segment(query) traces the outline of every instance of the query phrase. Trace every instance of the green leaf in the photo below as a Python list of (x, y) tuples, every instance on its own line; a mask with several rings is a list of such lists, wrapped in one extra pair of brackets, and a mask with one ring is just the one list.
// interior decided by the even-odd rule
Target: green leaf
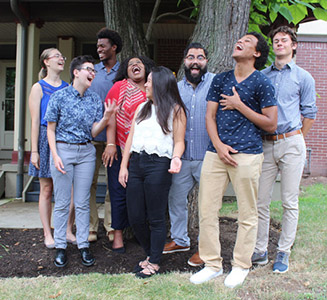
[(271, 22), (274, 22), (276, 19), (278, 15), (276, 12), (272, 11), (270, 11), (269, 16), (269, 20), (270, 18)]
[[(311, 9), (312, 10), (316, 9), (315, 8), (315, 7), (308, 3), (303, 1), (297, 0), (293, 0), (292, 2), (305, 6)], [(309, 1), (307, 2), (313, 3), (316, 1)]]
[(249, 24), (249, 26), (248, 31), (251, 32), (255, 31), (256, 32), (261, 33), (261, 30), (259, 26), (257, 25), (259, 24)]
[(290, 24), (293, 20), (293, 17), (290, 11), (287, 7), (283, 6), (281, 6), (279, 12)]
[(327, 11), (321, 8), (317, 8), (313, 10), (313, 13), (316, 18), (322, 20), (327, 21)]
[(327, 9), (327, 0), (320, 0), (319, 3), (322, 7), (322, 8)]
[(261, 3), (257, 1), (254, 1), (254, 7), (259, 11), (263, 12), (267, 12), (267, 5)]
[(308, 13), (307, 12), (307, 7), (300, 4), (296, 5), (293, 5), (289, 6), (289, 10), (291, 13), (293, 17), (293, 21), (294, 25), (298, 24), (301, 21), (306, 17)]

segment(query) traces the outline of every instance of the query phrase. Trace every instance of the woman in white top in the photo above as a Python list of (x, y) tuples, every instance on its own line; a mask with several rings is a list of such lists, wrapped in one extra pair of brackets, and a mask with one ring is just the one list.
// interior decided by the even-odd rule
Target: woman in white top
[(179, 94), (175, 76), (170, 70), (164, 67), (155, 67), (149, 75), (145, 85), (146, 89), (147, 102), (141, 104), (136, 111), (130, 132), (125, 147), (118, 181), (127, 189), (127, 205), (129, 221), (138, 240), (146, 253), (147, 258), (136, 266), (134, 271), (137, 277), (146, 278), (158, 273), (160, 260), (166, 239), (166, 221), (165, 217), (169, 190), (171, 183), (171, 173), (179, 173), (181, 166), (181, 157), (185, 148), (184, 140), (186, 125), (185, 107)]

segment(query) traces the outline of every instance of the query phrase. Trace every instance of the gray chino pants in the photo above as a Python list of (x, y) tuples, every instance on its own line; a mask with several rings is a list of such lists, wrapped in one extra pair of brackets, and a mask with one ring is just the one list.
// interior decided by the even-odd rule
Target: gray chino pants
[(50, 157), (50, 168), (54, 187), (55, 203), (53, 216), (55, 248), (67, 248), (66, 233), (69, 211), (69, 207), (71, 196), (71, 189), (73, 185), (73, 194), (75, 210), (76, 236), (78, 248), (82, 248), (89, 247), (88, 239), (89, 231), (90, 210), (89, 206), (90, 190), (95, 167), (95, 163), (96, 157), (95, 152), (95, 147), (90, 143), (82, 145), (57, 143), (57, 152), (63, 163), (66, 174), (63, 174), (55, 168), (52, 155)]

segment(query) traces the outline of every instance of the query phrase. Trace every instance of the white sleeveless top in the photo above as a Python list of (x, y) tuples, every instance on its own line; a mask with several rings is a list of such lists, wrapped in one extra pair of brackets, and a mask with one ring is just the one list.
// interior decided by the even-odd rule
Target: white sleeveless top
[[(134, 130), (134, 134), (131, 149), (131, 151), (139, 153), (144, 150), (148, 154), (156, 154), (161, 157), (165, 157), (172, 158), (173, 148), (173, 109), (168, 121), (168, 127), (172, 131), (165, 135), (162, 130), (157, 120), (155, 105), (152, 104), (151, 107), (152, 110), (151, 117), (139, 123), (135, 122)], [(146, 102), (139, 105), (140, 110), (142, 109)]]

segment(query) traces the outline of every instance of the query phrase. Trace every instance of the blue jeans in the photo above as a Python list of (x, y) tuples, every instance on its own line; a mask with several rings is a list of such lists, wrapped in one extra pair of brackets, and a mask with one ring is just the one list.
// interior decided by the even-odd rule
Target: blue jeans
[(172, 182), (169, 194), (169, 200), (168, 204), (171, 226), (171, 238), (177, 245), (181, 246), (186, 247), (190, 246), (190, 239), (188, 235), (188, 195), (196, 183), (200, 181), (200, 177), (202, 165), (202, 161), (195, 160), (193, 161), (182, 159), (182, 167), (180, 172), (172, 175)]
[(166, 238), (166, 220), (165, 216), (167, 207), (169, 189), (171, 184), (171, 175), (168, 171), (170, 164), (170, 159), (153, 154), (149, 155), (145, 152), (137, 153), (133, 152), (131, 156), (129, 170), (129, 176), (127, 184), (127, 205), (129, 221), (134, 231), (136, 237), (143, 248), (151, 263), (159, 264)]

